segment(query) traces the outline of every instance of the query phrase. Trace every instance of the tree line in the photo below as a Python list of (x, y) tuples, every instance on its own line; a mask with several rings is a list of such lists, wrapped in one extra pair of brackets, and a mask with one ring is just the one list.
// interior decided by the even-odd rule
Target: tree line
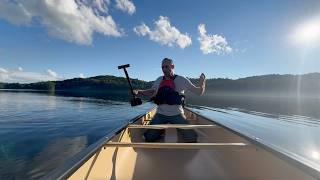
[[(310, 74), (298, 75), (279, 75), (275, 74), (258, 76), (247, 77), (234, 80), (226, 78), (207, 79), (206, 93), (252, 93), (250, 92), (269, 93), (277, 92), (286, 93), (296, 93), (319, 94), (320, 90), (320, 73), (308, 73)], [(112, 92), (119, 91), (128, 91), (129, 87), (126, 78), (107, 75), (105, 76), (98, 76), (87, 78), (76, 78), (59, 81), (51, 81), (32, 83), (0, 83), (0, 89), (29, 89), (51, 91), (108, 91)], [(152, 81), (149, 82), (136, 79), (131, 79), (131, 82), (134, 89), (145, 89), (151, 87)], [(197, 85), (199, 79), (194, 79), (190, 78), (191, 81)]]

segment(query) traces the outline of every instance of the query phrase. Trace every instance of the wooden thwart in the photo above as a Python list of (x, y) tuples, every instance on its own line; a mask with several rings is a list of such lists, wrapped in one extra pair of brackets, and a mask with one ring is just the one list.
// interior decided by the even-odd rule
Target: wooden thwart
[(250, 146), (244, 143), (137, 143), (117, 142), (108, 142), (108, 143), (103, 146), (106, 147), (125, 147), (144, 148), (161, 148), (184, 149), (192, 149), (211, 148), (236, 148), (246, 148)]
[(160, 125), (130, 125), (127, 127), (132, 129), (135, 128), (156, 129), (164, 129), (173, 128), (188, 129), (205, 128), (216, 128), (220, 126), (212, 125), (196, 125), (180, 124), (162, 124)]

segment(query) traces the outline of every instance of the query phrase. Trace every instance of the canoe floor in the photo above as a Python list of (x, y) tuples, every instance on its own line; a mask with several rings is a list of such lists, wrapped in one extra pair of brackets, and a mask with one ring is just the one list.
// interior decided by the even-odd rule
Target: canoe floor
[[(224, 180), (241, 179), (246, 180), (255, 179), (273, 179), (304, 180), (315, 179), (294, 166), (263, 149), (257, 146), (251, 144), (243, 138), (221, 127), (216, 128), (211, 128), (196, 129), (199, 136), (199, 143), (244, 143), (250, 145), (247, 148), (237, 147), (202, 148), (196, 149), (178, 149), (166, 148), (162, 149), (123, 147), (110, 147), (102, 148), (72, 175), (68, 179), (135, 179), (139, 180), (144, 179), (206, 179), (220, 179)], [(144, 129), (135, 128), (133, 129), (126, 129), (110, 140), (113, 142), (144, 142), (142, 135)], [(214, 123), (195, 115), (188, 111), (184, 112), (191, 124), (210, 125), (214, 125)], [(182, 141), (180, 137), (175, 129), (170, 128), (166, 130), (165, 142), (178, 142)], [(136, 122), (137, 125), (146, 124), (156, 112), (152, 111)]]

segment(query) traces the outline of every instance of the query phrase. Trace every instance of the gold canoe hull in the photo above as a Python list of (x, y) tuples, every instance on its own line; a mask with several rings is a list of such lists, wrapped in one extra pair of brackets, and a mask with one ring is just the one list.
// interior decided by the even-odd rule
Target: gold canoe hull
[[(83, 179), (160, 179), (245, 179), (277, 179), (300, 180), (318, 179), (319, 174), (286, 157), (260, 145), (231, 130), (201, 116), (185, 108), (185, 114), (191, 125), (168, 125), (148, 126), (148, 122), (155, 115), (155, 108), (146, 114), (140, 117), (134, 122), (121, 130), (114, 136), (106, 142), (101, 144), (90, 157), (88, 157), (75, 167), (63, 175), (55, 178), (76, 180)], [(153, 143), (145, 143), (142, 135), (146, 128), (162, 129), (166, 130), (165, 137), (162, 141)], [(184, 143), (182, 139), (177, 132), (176, 128), (195, 129), (199, 136), (198, 143)]]

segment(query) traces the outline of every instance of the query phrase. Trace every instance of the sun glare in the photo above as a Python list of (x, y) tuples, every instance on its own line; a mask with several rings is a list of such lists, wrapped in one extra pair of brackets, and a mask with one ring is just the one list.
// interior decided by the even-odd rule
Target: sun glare
[(293, 35), (292, 33), (292, 37), (295, 43), (297, 43), (307, 45), (311, 45), (315, 43), (318, 43), (320, 39), (320, 20), (314, 20), (309, 22), (301, 24), (295, 29)]
[(315, 151), (314, 152), (313, 150), (312, 155), (313, 158), (318, 160), (320, 157), (320, 156), (319, 152)]

